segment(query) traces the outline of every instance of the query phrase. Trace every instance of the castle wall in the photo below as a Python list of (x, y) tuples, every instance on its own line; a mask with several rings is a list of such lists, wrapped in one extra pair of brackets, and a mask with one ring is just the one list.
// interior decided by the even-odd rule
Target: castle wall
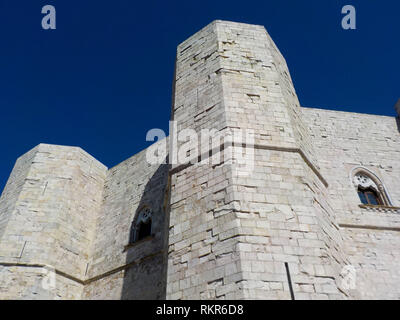
[[(168, 168), (167, 164), (155, 165), (150, 165), (146, 159), (146, 149), (126, 161), (109, 170), (106, 179), (101, 211), (97, 219), (96, 232), (92, 257), (88, 268), (87, 281), (84, 294), (84, 299), (158, 299), (165, 298), (166, 236), (168, 195), (167, 191), (168, 179)], [(129, 246), (129, 239), (132, 232), (132, 223), (139, 210), (147, 205), (153, 212), (152, 227), (153, 237), (142, 240)], [(165, 143), (165, 139), (157, 144), (159, 145)]]
[(206, 165), (194, 165), (172, 176), (171, 189), (171, 205), (169, 243), (167, 299), (214, 299), (218, 298), (243, 299), (243, 294), (237, 282), (242, 279), (240, 268), (239, 255), (236, 249), (240, 240), (235, 233), (236, 219), (234, 209), (230, 204), (230, 197), (234, 191), (229, 186), (232, 179), (228, 166), (211, 168)]
[[(234, 175), (234, 199), (239, 208), (238, 212), (252, 214), (240, 216), (240, 222), (248, 226), (256, 226), (253, 230), (244, 228), (244, 234), (260, 234), (247, 243), (247, 253), (241, 258), (242, 264), (247, 264), (244, 284), (248, 299), (289, 299), (288, 280), (284, 264), (288, 262), (295, 299), (323, 298), (338, 299), (343, 297), (344, 290), (340, 286), (340, 271), (345, 262), (345, 257), (341, 252), (342, 239), (336, 221), (335, 213), (332, 209), (327, 191), (327, 184), (319, 169), (319, 164), (307, 128), (303, 122), (301, 108), (285, 60), (268, 34), (264, 27), (227, 23), (219, 23), (219, 32), (222, 49), (225, 53), (221, 63), (226, 72), (222, 72), (224, 103), (228, 117), (227, 125), (232, 128), (237, 127), (255, 130), (255, 168), (239, 168)], [(261, 232), (256, 225), (272, 221), (268, 231)], [(264, 258), (265, 263), (260, 263), (258, 255), (261, 251), (267, 254)], [(270, 287), (266, 280), (271, 278), (280, 279)]]
[(374, 230), (363, 228), (345, 228), (342, 230), (345, 240), (345, 251), (348, 256), (350, 261), (350, 265), (354, 266), (356, 270), (356, 286), (352, 293), (353, 299), (387, 299), (398, 300), (400, 297), (400, 273), (399, 269), (400, 253), (399, 247), (400, 237), (400, 229), (394, 231), (378, 229)]
[(233, 177), (234, 191), (233, 199), (239, 226), (236, 231), (241, 237), (241, 244), (239, 248), (241, 269), (243, 273), (242, 287), (247, 299), (292, 299), (290, 292), (288, 274), (285, 262), (288, 266), (295, 299), (343, 299), (343, 290), (339, 290), (340, 286), (339, 275), (346, 258), (342, 253), (342, 240), (324, 186), (315, 176), (314, 172), (304, 164), (304, 159), (297, 153), (262, 150), (256, 150), (255, 168), (249, 172), (249, 177)]
[[(62, 300), (76, 300), (81, 298), (84, 285), (78, 282), (74, 279), (70, 279), (62, 275), (55, 274), (53, 279), (49, 277), (49, 269), (45, 267), (30, 265), (18, 265), (4, 266), (0, 265), (0, 294), (1, 300)], [(54, 287), (50, 286), (52, 282), (56, 285)]]
[(251, 25), (221, 21), (216, 24), (216, 31), (218, 35), (218, 48), (221, 79), (223, 87), (223, 97), (228, 126), (232, 129), (237, 128), (254, 130), (255, 144), (268, 146), (270, 148), (300, 149), (314, 166), (319, 167), (308, 132), (303, 122), (300, 106), (290, 74), (285, 60), (273, 41), (263, 26)]
[[(400, 167), (400, 120), (395, 118), (306, 108), (301, 108), (285, 61), (264, 27), (223, 21), (214, 21), (178, 46), (177, 50), (172, 117), (176, 125), (170, 136), (109, 170), (80, 148), (41, 144), (18, 159), (0, 199), (0, 299), (327, 299), (400, 299)], [(361, 166), (374, 173), (383, 182), (392, 204), (385, 207), (361, 206), (351, 175), (353, 168)], [(152, 235), (142, 240), (132, 241), (135, 218), (144, 207), (152, 211)], [(167, 147), (171, 164), (149, 164), (146, 154), (160, 147)], [(345, 287), (343, 269), (352, 265), (356, 271), (356, 287)], [(193, 129), (201, 139), (187, 142), (184, 129)], [(202, 129), (214, 130), (211, 143), (202, 139)], [(178, 163), (185, 154), (193, 163)], [(194, 163), (201, 154), (203, 163)], [(52, 278), (56, 287), (49, 287)], [(399, 101), (395, 109), (400, 112)]]
[[(220, 21), (215, 21), (178, 46), (173, 119), (178, 122), (178, 131), (189, 127), (199, 133), (202, 128), (215, 129), (225, 136), (239, 129), (244, 134), (245, 129), (253, 129), (255, 159), (246, 159), (244, 166), (240, 164), (236, 146), (233, 153), (228, 152), (232, 148), (225, 146), (224, 157), (219, 165), (195, 164), (189, 167), (175, 167), (171, 173), (171, 201), (167, 297), (171, 299), (201, 298), (206, 299), (291, 299), (285, 263), (289, 264), (292, 275), (294, 293), (297, 298), (343, 298), (344, 291), (340, 289), (339, 273), (346, 259), (341, 252), (342, 241), (326, 189), (327, 184), (320, 172), (308, 131), (302, 120), (302, 113), (284, 60), (263, 27)], [(253, 161), (254, 167), (247, 167)]]
[[(169, 248), (168, 260), (167, 299), (211, 299), (227, 295), (239, 299), (244, 297), (235, 282), (241, 278), (237, 265), (239, 257), (235, 249), (238, 240), (232, 235), (227, 235), (226, 231), (235, 223), (233, 208), (223, 199), (234, 191), (227, 189), (231, 176), (229, 167), (202, 165), (197, 164), (183, 169), (180, 163), (171, 165), (171, 186)], [(226, 114), (223, 102), (223, 91), (221, 77), (221, 60), (215, 22), (212, 23), (178, 46), (177, 53), (176, 73), (172, 119), (177, 122), (177, 131), (181, 132), (185, 129), (195, 130), (200, 138), (201, 129), (212, 129), (224, 136), (226, 132)], [(171, 133), (171, 143), (180, 149), (184, 142), (179, 142), (177, 137)], [(201, 146), (201, 153), (209, 154), (210, 145)], [(175, 161), (173, 151), (170, 155), (171, 161)], [(219, 138), (217, 144), (218, 149), (221, 142)], [(225, 232), (225, 236), (218, 235)]]
[(349, 263), (357, 269), (357, 287), (352, 292), (353, 297), (371, 299), (399, 299), (400, 277), (400, 250), (398, 246), (400, 239), (400, 209), (380, 208), (361, 208), (359, 199), (351, 178), (351, 170), (356, 167), (362, 166), (368, 169), (379, 177), (385, 186), (394, 207), (400, 207), (400, 137), (399, 128), (395, 118), (389, 117), (306, 108), (303, 108), (304, 118), (307, 122), (317, 152), (322, 173), (329, 183), (329, 191), (332, 201), (333, 210), (337, 213), (338, 220), (345, 243), (344, 250), (349, 259)]
[[(94, 235), (95, 219), (101, 204), (101, 198), (106, 170), (103, 165), (79, 148), (47, 145), (42, 144), (19, 159), (1, 199), (2, 206), (1, 216), (8, 215), (8, 221), (0, 242), (0, 266), (2, 266), (0, 283), (9, 283), (10, 277), (19, 279), (21, 286), (16, 285), (12, 290), (15, 298), (29, 295), (33, 298), (48, 298), (44, 293), (36, 293), (38, 286), (37, 280), (43, 275), (43, 267), (49, 266), (55, 269), (58, 275), (70, 280), (65, 280), (57, 277), (60, 285), (68, 285), (71, 289), (65, 290), (58, 290), (60, 299), (81, 298), (82, 286), (80, 282), (85, 276), (91, 245)], [(5, 205), (11, 201), (15, 202), (15, 206)], [(75, 284), (69, 283), (72, 278)], [(13, 190), (19, 191), (12, 195)]]
[[(29, 172), (30, 167), (34, 157), (36, 154), (38, 147), (36, 147), (23, 156), (17, 160), (12, 172), (2, 193), (0, 199), (0, 241), (1, 241), (10, 219), (13, 215), (14, 210), (18, 199), (20, 195)], [(11, 244), (10, 242), (8, 249), (14, 252), (14, 256), (18, 256), (22, 249), (19, 243)]]

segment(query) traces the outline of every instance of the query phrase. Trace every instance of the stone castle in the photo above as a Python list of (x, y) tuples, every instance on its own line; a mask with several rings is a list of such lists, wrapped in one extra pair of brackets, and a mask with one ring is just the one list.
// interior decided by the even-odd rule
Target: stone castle
[[(228, 136), (236, 129), (253, 131), (253, 167), (241, 167), (234, 155), (244, 144), (218, 144), (202, 150), (206, 159), (227, 148), (236, 151), (214, 164), (192, 161), (185, 164), (148, 164), (145, 150), (109, 170), (81, 148), (41, 144), (18, 159), (0, 199), (0, 299), (400, 299), (400, 138), (398, 118), (300, 107), (286, 62), (263, 26), (244, 24), (217, 20), (213, 22), (179, 45), (177, 50), (171, 119), (176, 123), (178, 132), (211, 128), (223, 137)], [(172, 135), (152, 146), (183, 142)], [(400, 115), (400, 100), (395, 109)]]

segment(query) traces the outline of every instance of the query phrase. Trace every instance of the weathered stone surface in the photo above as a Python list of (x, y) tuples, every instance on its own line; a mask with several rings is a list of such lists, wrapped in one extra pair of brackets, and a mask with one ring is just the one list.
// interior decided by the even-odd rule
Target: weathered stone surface
[[(166, 246), (167, 238), (168, 188), (168, 164), (148, 165), (146, 161), (146, 150), (138, 154), (109, 170), (105, 182), (102, 206), (98, 214), (96, 230), (94, 237), (93, 249), (87, 273), (87, 279), (100, 279), (91, 282), (85, 287), (84, 297), (90, 299), (160, 299), (165, 298)], [(132, 223), (137, 212), (145, 206), (149, 207), (152, 211), (152, 232), (153, 236), (145, 241), (139, 242), (130, 247), (126, 247), (129, 243), (129, 239), (132, 232)], [(108, 278), (107, 273), (111, 271), (115, 272)]]
[[(41, 144), (18, 160), (0, 201), (0, 219), (2, 223), (2, 236), (0, 242), (0, 263), (4, 268), (1, 273), (0, 283), (6, 281), (8, 271), (14, 274), (24, 274), (24, 270), (36, 277), (31, 268), (35, 266), (50, 266), (72, 278), (83, 279), (91, 252), (93, 237), (95, 231), (97, 215), (100, 208), (104, 182), (107, 170), (103, 165), (79, 148), (56, 146)], [(73, 286), (74, 294), (69, 290), (60, 298), (81, 298), (82, 288), (80, 284)], [(15, 286), (13, 290), (19, 294), (28, 294), (28, 288)], [(21, 283), (31, 280), (22, 278)], [(11, 205), (9, 199), (14, 200)]]
[[(0, 199), (0, 299), (291, 299), (287, 271), (289, 269), (295, 299), (400, 299), (400, 293), (400, 154), (400, 135), (396, 118), (305, 108), (301, 108), (285, 61), (264, 27), (223, 21), (214, 21), (178, 46), (172, 117), (176, 122), (178, 131), (213, 129), (218, 144), (202, 146), (200, 154), (207, 160), (211, 150), (218, 150), (224, 138), (246, 130), (254, 132), (253, 155), (245, 154), (245, 164), (239, 162), (243, 144), (225, 144), (221, 159), (214, 163), (174, 164), (149, 165), (145, 150), (109, 170), (80, 148), (45, 145), (39, 145), (18, 160)], [(378, 179), (388, 203), (381, 207), (361, 206), (353, 179), (354, 171), (362, 168)], [(151, 212), (151, 236), (134, 243), (132, 239), (138, 214), (145, 209)], [(346, 286), (345, 270), (349, 265), (356, 270), (355, 287)], [(182, 146), (183, 142), (172, 136), (151, 146)], [(55, 272), (55, 287), (48, 288), (48, 271), (51, 266)], [(197, 159), (195, 144), (191, 144), (187, 154)], [(167, 156), (173, 161), (177, 154)]]
[(307, 108), (303, 108), (304, 118), (308, 124), (318, 156), (322, 174), (329, 180), (329, 192), (333, 209), (336, 215), (336, 220), (341, 227), (340, 231), (344, 240), (344, 251), (351, 265), (357, 269), (357, 289), (351, 292), (354, 298), (379, 299), (400, 299), (400, 275), (399, 271), (400, 251), (398, 247), (400, 240), (400, 210), (393, 208), (360, 208), (360, 202), (351, 179), (351, 172), (355, 167), (362, 166), (374, 173), (381, 179), (390, 198), (393, 207), (400, 207), (400, 192), (399, 188), (400, 178), (400, 137), (395, 118), (380, 116), (323, 110)]

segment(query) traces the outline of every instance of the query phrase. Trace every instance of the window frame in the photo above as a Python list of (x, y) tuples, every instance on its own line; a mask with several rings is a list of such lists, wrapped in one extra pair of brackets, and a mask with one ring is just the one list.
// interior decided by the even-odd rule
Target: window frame
[[(357, 191), (361, 202), (364, 205), (383, 206), (385, 204), (384, 203), (381, 198), (380, 194), (370, 187), (368, 188), (362, 188), (359, 186)], [(373, 196), (376, 203), (372, 203), (369, 195), (371, 195)], [(361, 196), (359, 195), (362, 194), (366, 201), (364, 203)]]
[[(142, 241), (151, 237), (153, 237), (153, 211), (147, 206), (143, 206), (136, 212), (134, 220), (132, 222), (129, 240), (129, 246)], [(150, 224), (149, 230), (149, 234), (143, 237), (140, 237), (140, 232), (142, 224)]]
[[(350, 180), (356, 191), (358, 196), (359, 201), (361, 202), (360, 206), (381, 207), (392, 207), (392, 202), (381, 179), (374, 173), (368, 169), (364, 167), (356, 167), (351, 170), (350, 175)], [(368, 190), (372, 190), (370, 192), (373, 194), (375, 199), (378, 204), (372, 203), (368, 195)], [(364, 203), (360, 195), (360, 190), (362, 191), (367, 203)]]

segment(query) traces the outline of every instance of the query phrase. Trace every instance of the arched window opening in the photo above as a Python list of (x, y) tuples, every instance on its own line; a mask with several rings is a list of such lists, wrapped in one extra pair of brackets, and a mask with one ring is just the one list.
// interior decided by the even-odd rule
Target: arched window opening
[(132, 224), (132, 227), (130, 239), (130, 243), (134, 243), (141, 240), (146, 238), (152, 235), (152, 212), (150, 208), (146, 207), (145, 207), (140, 210), (136, 216), (136, 217)]
[(152, 222), (150, 218), (147, 222), (141, 222), (138, 227), (138, 233), (137, 240), (135, 241), (139, 241), (149, 236), (151, 236), (151, 226)]
[(371, 188), (364, 189), (360, 187), (358, 189), (358, 193), (361, 203), (367, 205), (383, 205), (383, 204), (378, 193), (374, 190)]
[(377, 176), (369, 172), (370, 171), (359, 167), (353, 177), (353, 182), (358, 194), (360, 200), (363, 205), (376, 206), (391, 206), (391, 203), (382, 182), (377, 178)]

